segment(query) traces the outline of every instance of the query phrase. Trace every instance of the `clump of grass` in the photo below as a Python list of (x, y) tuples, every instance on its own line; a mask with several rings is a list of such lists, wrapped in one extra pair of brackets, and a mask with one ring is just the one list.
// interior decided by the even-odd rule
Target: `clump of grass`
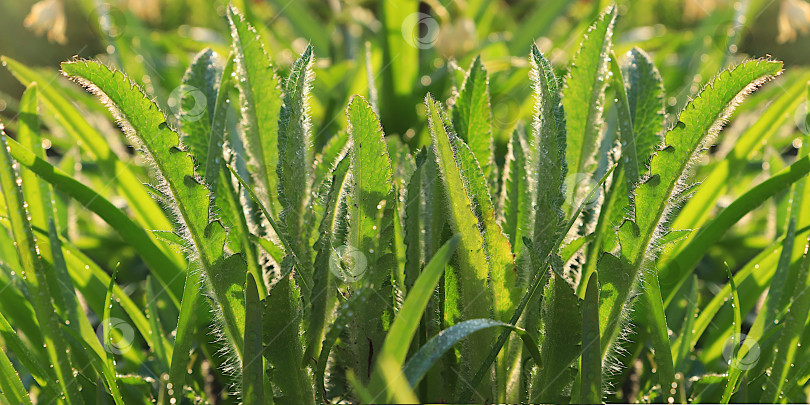
[[(176, 402), (309, 403), (356, 402), (522, 402), (585, 403), (634, 400), (656, 402), (800, 401), (809, 376), (804, 350), (808, 279), (807, 236), (810, 214), (803, 205), (810, 160), (804, 151), (788, 166), (739, 197), (709, 222), (687, 199), (705, 189), (691, 180), (699, 161), (744, 97), (782, 72), (782, 63), (766, 59), (746, 60), (717, 74), (677, 115), (665, 115), (663, 80), (651, 58), (637, 47), (617, 59), (612, 41), (617, 9), (610, 6), (592, 23), (564, 77), (534, 45), (529, 50), (531, 120), (509, 132), (507, 154), (497, 154), (490, 75), (481, 58), (474, 58), (445, 104), (439, 93), (424, 96), (425, 144), (413, 149), (385, 131), (371, 74), (368, 79), (368, 97), (352, 96), (345, 110), (345, 127), (317, 149), (311, 111), (317, 92), (315, 49), (309, 45), (285, 73), (271, 61), (262, 38), (238, 9), (230, 5), (226, 11), (231, 40), (227, 58), (208, 48), (198, 53), (183, 76), (175, 116), (168, 115), (133, 78), (99, 61), (78, 60), (62, 63), (62, 73), (98, 96), (147, 162), (151, 184), (132, 183), (137, 170), (123, 163), (70, 100), (81, 97), (60, 86), (39, 90), (42, 74), (6, 58), (7, 67), (27, 86), (15, 125), (16, 138), (0, 137), (0, 179), (5, 205), (1, 206), (0, 336), (6, 349), (0, 356), (0, 400), (11, 403)], [(736, 222), (779, 192), (790, 194), (785, 234), (734, 275), (712, 301), (699, 299), (695, 264)], [(76, 200), (110, 226), (149, 269), (142, 293), (118, 286), (132, 269), (118, 265), (111, 277), (82, 252), (68, 226), (66, 210)], [(39, 118), (64, 126), (68, 135), (87, 144), (101, 171), (124, 196), (129, 209), (116, 205), (106, 185), (81, 183), (68, 154), (56, 168), (43, 149)], [(767, 285), (774, 288), (743, 339), (743, 319)], [(619, 389), (630, 381), (639, 392), (632, 398)], [(214, 380), (228, 395), (211, 393)], [(803, 83), (783, 97), (804, 93)], [(679, 223), (694, 224), (699, 230), (676, 228)]]

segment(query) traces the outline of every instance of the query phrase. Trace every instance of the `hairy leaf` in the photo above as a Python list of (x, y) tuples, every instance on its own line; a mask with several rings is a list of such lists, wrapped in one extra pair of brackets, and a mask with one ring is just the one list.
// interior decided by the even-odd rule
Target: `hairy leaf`
[(236, 64), (237, 84), (240, 91), (240, 103), (242, 107), (242, 126), (247, 152), (251, 159), (250, 164), (252, 174), (258, 186), (256, 192), (271, 214), (278, 214), (281, 208), (278, 199), (274, 197), (278, 189), (279, 180), (275, 170), (278, 166), (279, 154), (278, 141), (279, 121), (282, 104), (282, 92), (279, 80), (275, 74), (272, 64), (255, 29), (250, 25), (235, 7), (228, 6), (228, 19), (230, 27)]
[(77, 80), (100, 96), (125, 127), (128, 133), (142, 143), (145, 152), (154, 164), (176, 206), (180, 223), (188, 232), (188, 240), (197, 255), (196, 264), (204, 273), (213, 289), (216, 307), (223, 324), (223, 332), (232, 348), (233, 354), (241, 361), (244, 319), (244, 298), (243, 289), (246, 269), (244, 259), (238, 254), (226, 258), (223, 248), (227, 239), (226, 231), (218, 221), (209, 222), (210, 197), (208, 189), (194, 175), (192, 158), (181, 149), (178, 135), (166, 124), (164, 114), (136, 87), (124, 75), (96, 62), (77, 61), (62, 64), (63, 71)]

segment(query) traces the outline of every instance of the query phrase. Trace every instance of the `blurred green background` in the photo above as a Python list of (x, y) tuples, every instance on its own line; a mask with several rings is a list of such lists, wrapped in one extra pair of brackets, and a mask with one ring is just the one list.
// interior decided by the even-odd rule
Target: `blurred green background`
[[(318, 92), (334, 94), (334, 104), (313, 106), (316, 128), (320, 128), (319, 144), (340, 128), (341, 113), (349, 91), (364, 92), (352, 73), (364, 69), (365, 42), (370, 43), (374, 71), (383, 94), (388, 86), (401, 90), (402, 83), (388, 83), (386, 71), (415, 70), (418, 85), (406, 99), (381, 100), (382, 119), (388, 133), (405, 134), (407, 139), (419, 136), (418, 105), (426, 91), (447, 95), (453, 83), (447, 72), (457, 65), (466, 68), (475, 55), (481, 54), (492, 77), (496, 120), (505, 126), (499, 133), (501, 148), (513, 124), (531, 110), (530, 103), (521, 102), (528, 93), (526, 55), (532, 40), (563, 69), (589, 22), (610, 1), (584, 0), (456, 0), (433, 0), (420, 2), (419, 9), (426, 18), (417, 22), (423, 47), (417, 44), (417, 66), (407, 57), (397, 59), (386, 53), (385, 34), (378, 1), (346, 0), (242, 0), (234, 2), (261, 31), (275, 62), (283, 70), (310, 41), (318, 58)], [(102, 57), (122, 68), (162, 102), (168, 96), (163, 93), (176, 87), (191, 56), (208, 45), (227, 54), (228, 35), (224, 19), (226, 1), (210, 0), (19, 0), (0, 3), (0, 53), (27, 65), (56, 70), (60, 62), (76, 56), (86, 58)], [(810, 63), (810, 4), (803, 0), (664, 0), (636, 1), (618, 0), (620, 15), (616, 32), (617, 56), (636, 45), (653, 55), (666, 83), (670, 106), (678, 107), (720, 68), (746, 56), (757, 57), (769, 55), (786, 62), (787, 67)], [(5, 69), (0, 69), (0, 90), (7, 110), (24, 89)], [(404, 95), (404, 91), (394, 91), (394, 98)]]

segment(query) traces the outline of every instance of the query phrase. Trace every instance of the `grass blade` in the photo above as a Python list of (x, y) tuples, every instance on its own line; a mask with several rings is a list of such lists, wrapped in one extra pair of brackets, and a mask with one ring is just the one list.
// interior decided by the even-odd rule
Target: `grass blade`
[(737, 389), (737, 383), (743, 371), (740, 367), (739, 359), (743, 357), (740, 351), (743, 342), (740, 342), (742, 335), (742, 317), (740, 307), (740, 301), (735, 281), (727, 265), (726, 264), (725, 268), (729, 278), (729, 284), (731, 288), (732, 307), (734, 316), (732, 326), (733, 330), (732, 341), (732, 359), (729, 361), (728, 374), (721, 402), (725, 404), (729, 403), (731, 396)]
[(32, 404), (31, 400), (17, 372), (4, 351), (0, 351), (0, 386), (2, 389), (0, 400), (5, 403)]
[(675, 374), (672, 355), (671, 343), (669, 337), (668, 329), (657, 273), (653, 271), (643, 275), (642, 284), (644, 299), (647, 304), (642, 311), (647, 313), (648, 326), (652, 342), (654, 359), (658, 369), (657, 375), (662, 392), (666, 392), (668, 387), (675, 381)]
[(537, 349), (538, 345), (528, 334), (525, 330), (508, 324), (489, 319), (473, 319), (458, 323), (441, 332), (430, 340), (415, 354), (408, 361), (404, 367), (403, 372), (411, 386), (415, 387), (437, 360), (461, 340), (477, 332), (495, 327), (507, 329), (518, 334), (523, 341), (525, 347), (537, 364), (540, 364), (540, 354)]
[(369, 389), (377, 401), (379, 397), (385, 402), (393, 400), (393, 392), (384, 385), (387, 376), (381, 374), (391, 369), (396, 370), (401, 369), (428, 302), (451, 257), (455, 253), (460, 237), (456, 235), (444, 245), (430, 261), (417, 279), (411, 292), (408, 296), (388, 332), (376, 365)]
[(807, 319), (807, 315), (810, 310), (810, 258), (807, 252), (810, 245), (806, 245), (804, 255), (801, 261), (800, 273), (796, 284), (798, 288), (792, 298), (784, 323), (784, 328), (780, 333), (778, 341), (774, 346), (774, 351), (770, 377), (770, 381), (760, 401), (769, 401), (773, 403), (781, 402), (785, 397), (785, 389), (790, 388), (788, 376), (794, 363), (798, 359), (801, 343), (800, 343)]
[[(10, 351), (32, 376), (34, 379), (45, 392), (55, 398), (59, 396), (57, 390), (58, 384), (53, 373), (40, 364), (44, 361), (26, 345), (15, 330), (9, 323), (4, 316), (0, 312), (0, 334), (6, 346), (6, 351)], [(17, 375), (16, 369), (11, 370)], [(0, 386), (6, 387), (7, 385), (0, 384)], [(1, 354), (5, 356), (5, 352)], [(7, 379), (11, 377), (6, 376)]]
[[(77, 143), (87, 156), (97, 161), (106, 175), (115, 180), (117, 190), (127, 201), (129, 208), (133, 210), (137, 222), (146, 229), (171, 229), (171, 224), (163, 211), (143, 187), (142, 182), (112, 150), (104, 136), (87, 122), (83, 115), (57, 86), (44, 86), (39, 89), (39, 99), (55, 119)], [(4, 56), (0, 59), (22, 84), (27, 86), (33, 83), (51, 83), (52, 79), (42, 75), (12, 59)], [(171, 250), (164, 246), (160, 246), (172, 257), (178, 267), (184, 262), (183, 258), (170, 254)]]
[(180, 306), (178, 297), (182, 289), (182, 280), (177, 277), (182, 271), (171, 258), (156, 243), (156, 239), (152, 237), (140, 226), (133, 221), (123, 212), (108, 200), (89, 187), (83, 184), (37, 156), (12, 139), (8, 139), (9, 151), (16, 161), (50, 184), (57, 190), (74, 199), (98, 215), (114, 229), (118, 231), (139, 253), (161, 283), (168, 288), (168, 292), (174, 304)]
[(665, 304), (669, 305), (679, 287), (689, 275), (691, 271), (706, 252), (708, 248), (718, 241), (729, 228), (736, 223), (744, 216), (770, 198), (789, 187), (794, 183), (804, 178), (810, 171), (810, 155), (806, 155), (789, 166), (746, 192), (729, 205), (699, 231), (678, 254), (673, 257), (666, 266), (660, 270), (660, 277), (665, 295)]
[(51, 295), (45, 271), (45, 264), (39, 254), (34, 235), (28, 217), (20, 186), (22, 182), (16, 175), (16, 170), (11, 158), (5, 132), (0, 124), (0, 182), (2, 193), (5, 199), (11, 225), (12, 234), (16, 243), (17, 253), (23, 272), (44, 341), (44, 347), (55, 373), (63, 399), (69, 404), (84, 404), (83, 400), (76, 385), (69, 383), (73, 372), (70, 360), (59, 357), (68, 351), (67, 343), (60, 327), (61, 322), (50, 300)]

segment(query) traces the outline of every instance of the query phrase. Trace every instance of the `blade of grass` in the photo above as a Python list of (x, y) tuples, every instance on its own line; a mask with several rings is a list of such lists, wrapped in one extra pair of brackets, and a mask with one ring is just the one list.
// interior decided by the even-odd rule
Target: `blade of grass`
[(537, 364), (540, 364), (540, 355), (536, 341), (524, 330), (515, 326), (489, 319), (473, 319), (458, 323), (443, 331), (431, 339), (415, 354), (405, 364), (403, 371), (411, 387), (415, 387), (438, 359), (440, 358), (458, 342), (477, 332), (491, 328), (502, 328), (507, 329), (507, 333), (516, 332), (523, 341), (524, 346)]
[(732, 325), (733, 330), (732, 341), (731, 358), (728, 364), (728, 376), (725, 385), (721, 401), (725, 404), (729, 403), (732, 395), (736, 390), (738, 381), (743, 371), (740, 367), (739, 360), (741, 344), (742, 334), (742, 317), (740, 309), (740, 302), (735, 281), (727, 264), (724, 265), (729, 278), (729, 284), (731, 288), (731, 294), (733, 313), (734, 314)]
[(373, 395), (374, 401), (381, 401), (386, 402), (394, 400), (394, 392), (385, 385), (386, 377), (383, 373), (402, 369), (407, 353), (429, 300), (451, 257), (455, 253), (460, 237), (455, 235), (434, 256), (419, 276), (388, 332), (376, 364), (369, 389)]
[(709, 248), (713, 245), (725, 234), (727, 230), (744, 216), (770, 198), (801, 179), (810, 172), (810, 154), (798, 160), (778, 173), (749, 190), (730, 204), (698, 232), (678, 254), (673, 257), (666, 266), (659, 271), (666, 307), (670, 304), (677, 290)]
[[(162, 209), (149, 195), (142, 185), (142, 182), (112, 150), (103, 135), (88, 123), (83, 115), (56, 85), (39, 87), (39, 98), (58, 124), (75, 140), (85, 154), (97, 161), (106, 175), (113, 179), (118, 191), (127, 201), (129, 208), (133, 210), (138, 224), (145, 229), (171, 229), (171, 224)], [(0, 60), (19, 81), (27, 86), (35, 82), (42, 84), (51, 83), (52, 80), (16, 61), (4, 56)], [(174, 255), (166, 246), (158, 245), (173, 259), (176, 268), (184, 262), (183, 256)]]
[(168, 290), (173, 303), (179, 307), (179, 301), (177, 297), (182, 289), (181, 280), (176, 277), (183, 272), (168, 254), (156, 244), (156, 238), (152, 237), (140, 226), (130, 219), (128, 215), (123, 212), (108, 200), (89, 187), (83, 184), (37, 156), (12, 139), (8, 139), (9, 150), (13, 158), (23, 166), (32, 171), (55, 188), (79, 202), (100, 217), (123, 236), (141, 255), (155, 275)]
[(763, 396), (759, 401), (769, 401), (773, 403), (782, 402), (785, 394), (784, 389), (788, 387), (788, 375), (799, 353), (801, 344), (800, 342), (810, 310), (810, 255), (807, 254), (810, 244), (805, 244), (805, 253), (801, 261), (801, 267), (796, 286), (798, 288), (792, 298), (791, 303), (784, 322), (784, 330), (782, 330), (774, 347), (774, 351), (770, 377)]
[(37, 243), (31, 228), (22, 194), (20, 178), (16, 176), (16, 171), (9, 152), (6, 134), (0, 124), (0, 184), (8, 210), (13, 238), (16, 242), (17, 253), (23, 272), (44, 341), (44, 347), (55, 373), (63, 399), (70, 405), (84, 403), (77, 386), (69, 383), (73, 370), (70, 360), (60, 357), (69, 350), (61, 329), (57, 313), (50, 300), (50, 293), (45, 272), (45, 264), (38, 253)]
[(19, 375), (4, 351), (0, 349), (0, 387), (2, 387), (0, 402), (9, 403), (28, 404), (32, 404), (31, 400), (20, 379)]

